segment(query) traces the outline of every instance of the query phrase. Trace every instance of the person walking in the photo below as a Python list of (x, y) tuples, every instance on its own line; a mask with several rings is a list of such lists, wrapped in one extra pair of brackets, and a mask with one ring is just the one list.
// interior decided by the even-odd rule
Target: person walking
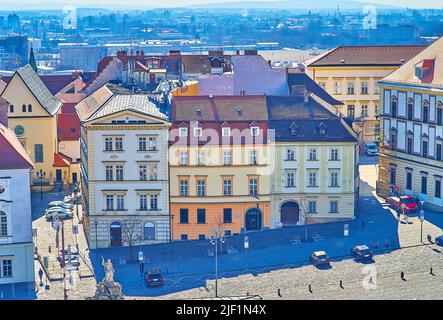
[(38, 274), (40, 281), (40, 286), (43, 286), (43, 281), (42, 283), (43, 275), (44, 274), (42, 269), (40, 267), (38, 273)]

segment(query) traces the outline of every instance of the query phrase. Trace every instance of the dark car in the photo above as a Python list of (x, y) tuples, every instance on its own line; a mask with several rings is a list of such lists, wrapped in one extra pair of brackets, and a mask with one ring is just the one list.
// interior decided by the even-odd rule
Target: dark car
[(443, 235), (441, 235), (436, 237), (435, 238), (435, 244), (440, 245), (438, 246), (443, 246)]
[(372, 260), (373, 256), (373, 253), (368, 246), (364, 245), (358, 245), (351, 249), (351, 253), (354, 258), (359, 261), (364, 260)]
[(330, 259), (326, 252), (322, 251), (318, 251), (316, 252), (315, 252), (310, 255), (310, 259), (314, 266), (327, 265), (331, 264), (330, 263)]
[(146, 272), (145, 275), (145, 280), (147, 287), (160, 287), (164, 285), (164, 280), (159, 270), (155, 270), (155, 271)]

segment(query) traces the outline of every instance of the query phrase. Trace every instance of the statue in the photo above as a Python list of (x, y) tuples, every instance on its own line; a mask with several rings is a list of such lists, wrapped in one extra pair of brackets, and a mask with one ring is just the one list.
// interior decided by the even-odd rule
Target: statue
[(102, 282), (109, 283), (114, 283), (114, 275), (115, 269), (114, 271), (113, 265), (110, 259), (106, 260), (108, 261), (106, 263), (103, 257), (102, 258), (102, 264), (104, 268), (105, 273), (105, 277)]

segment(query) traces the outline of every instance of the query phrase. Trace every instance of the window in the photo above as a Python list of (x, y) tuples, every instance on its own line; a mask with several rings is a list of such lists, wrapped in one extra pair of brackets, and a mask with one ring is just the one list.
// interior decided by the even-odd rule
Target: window
[(112, 151), (113, 149), (113, 139), (111, 138), (105, 138), (105, 151)]
[(35, 144), (34, 147), (35, 156), (34, 154), (35, 160), (35, 162), (38, 163), (43, 163), (44, 159), (43, 158), (43, 144)]
[(138, 139), (139, 151), (146, 151), (147, 149), (147, 138), (145, 137), (139, 137)]
[(114, 196), (112, 195), (106, 195), (106, 210), (111, 211), (115, 210), (114, 209)]
[(189, 218), (188, 209), (185, 209), (181, 208), (180, 211), (180, 224), (187, 224), (189, 223), (189, 219), (187, 218)]
[(249, 194), (252, 195), (257, 195), (258, 193), (258, 179), (256, 178), (250, 178), (249, 183)]
[(157, 210), (159, 209), (158, 202), (158, 195), (156, 194), (151, 194), (150, 197), (150, 209), (153, 210)]
[(139, 198), (139, 209), (142, 210), (148, 210), (148, 196), (146, 195), (140, 195)]
[(158, 177), (157, 173), (158, 171), (158, 166), (156, 165), (150, 165), (149, 168), (149, 179), (152, 181), (156, 181)]
[(205, 224), (206, 222), (206, 213), (205, 209), (197, 209), (197, 223), (200, 224)]
[(309, 152), (309, 159), (310, 161), (314, 161), (317, 160), (317, 150), (315, 149), (310, 149)]
[(308, 187), (316, 187), (317, 185), (317, 173), (315, 172), (309, 172), (308, 177), (309, 177), (308, 182)]
[(117, 198), (117, 210), (125, 210), (124, 199), (124, 195), (117, 195), (116, 200)]
[(309, 201), (308, 204), (308, 212), (311, 213), (316, 213), (317, 211), (316, 201)]
[(14, 105), (10, 105), (9, 107), (9, 111), (10, 113), (14, 113)]
[(339, 94), (341, 94), (341, 83), (339, 82), (334, 82), (334, 93), (338, 95)]
[(391, 137), (390, 146), (391, 144), (391, 149), (394, 150), (396, 149), (397, 143), (397, 132), (396, 130), (392, 130)]
[(331, 148), (330, 160), (334, 161), (338, 161), (339, 160), (338, 157), (338, 149), (334, 148), (332, 150)]
[(222, 136), (226, 137), (231, 136), (231, 131), (229, 127), (223, 127), (222, 130)]
[(412, 99), (408, 99), (407, 106), (407, 119), (409, 120), (413, 120), (414, 112), (414, 103)]
[(287, 160), (290, 161), (294, 161), (295, 159), (295, 151), (292, 149), (288, 149), (287, 152)]
[(375, 124), (374, 127), (374, 134), (377, 138), (378, 139), (379, 139), (380, 133), (380, 124)]
[(333, 200), (335, 201), (330, 201), (330, 213), (338, 213), (338, 201), (337, 201)]
[(408, 138), (407, 136), (407, 150), (406, 150), (408, 154), (412, 154), (413, 146), (413, 138), (409, 136)]
[(22, 112), (26, 112), (26, 106), (24, 103), (22, 106)]
[(361, 94), (365, 94), (364, 95), (368, 94), (368, 82), (361, 82)]
[(390, 170), (390, 183), (391, 185), (395, 185), (396, 183), (396, 169), (395, 167), (391, 167)]
[(223, 162), (225, 166), (230, 165), (231, 165), (231, 151), (224, 151), (223, 156)]
[(422, 142), (422, 157), (427, 157), (428, 155), (428, 141), (424, 140)]
[(287, 187), (295, 187), (295, 172), (293, 171), (288, 171), (286, 175)]
[(198, 165), (200, 166), (204, 166), (206, 161), (205, 162), (206, 158), (206, 154), (205, 151), (199, 151), (198, 154)]
[(185, 128), (179, 128), (179, 136), (182, 137), (187, 137), (188, 135), (188, 128), (184, 127)]
[(23, 126), (19, 125), (18, 125), (14, 127), (14, 132), (17, 137), (21, 137), (25, 134), (25, 130)]
[(7, 219), (6, 213), (2, 212), (0, 212), (0, 237), (4, 237), (8, 236), (8, 232)]
[(355, 117), (355, 106), (353, 105), (348, 105), (347, 108), (347, 117), (350, 119), (354, 119)]
[(355, 93), (355, 83), (353, 82), (348, 82), (347, 85), (347, 94), (350, 95), (354, 95)]
[(423, 113), (422, 118), (424, 123), (428, 123), (429, 119), (429, 102), (426, 100), (424, 100), (423, 105)]
[(232, 209), (230, 208), (224, 208), (223, 211), (223, 219), (224, 223), (232, 223)]
[(115, 139), (115, 150), (118, 151), (123, 151), (123, 138), (119, 137), (118, 137), (116, 138)]
[(408, 190), (412, 190), (412, 173), (411, 171), (407, 171), (406, 174), (406, 189)]
[(362, 105), (361, 108), (361, 117), (363, 118), (368, 117), (368, 105)]
[(181, 236), (181, 240), (184, 241), (188, 240), (188, 235), (186, 234), (182, 234)]
[(257, 165), (257, 151), (255, 150), (250, 150), (249, 155), (249, 161), (250, 165)]
[(204, 197), (206, 194), (206, 181), (204, 179), (201, 179), (197, 180), (197, 195), (201, 197)]
[(28, 104), (28, 112), (32, 112), (32, 105), (30, 104)]
[(122, 165), (118, 165), (115, 167), (116, 175), (116, 181), (123, 181), (124, 179), (123, 167)]
[(224, 230), (224, 235), (227, 237), (232, 235), (232, 231), (230, 230)]
[(155, 137), (149, 137), (149, 143), (148, 145), (149, 151), (156, 151), (157, 149), (157, 138)]
[(378, 94), (377, 95), (380, 93), (380, 89), (378, 85), (377, 84), (376, 82), (374, 85), (374, 94)]
[(422, 176), (421, 179), (421, 194), (422, 194), (426, 195), (427, 193), (427, 178), (426, 176)]
[(113, 166), (106, 166), (106, 181), (113, 181)]
[(289, 131), (291, 136), (297, 136), (298, 132), (298, 126), (297, 126), (293, 124), (294, 125), (291, 125), (289, 129), (290, 129)]
[(1, 259), (0, 262), (0, 277), (4, 278), (8, 278), (12, 277), (12, 260), (10, 259)]
[(443, 125), (443, 105), (439, 102), (438, 106), (437, 107), (437, 114), (436, 121), (437, 125)]
[(434, 197), (440, 199), (441, 197), (441, 180), (435, 180), (435, 190)]
[(337, 171), (331, 171), (330, 174), (330, 187), (339, 187), (339, 175)]
[(147, 222), (144, 226), (144, 240), (155, 240), (155, 226), (153, 223), (149, 222)]
[(199, 240), (205, 240), (206, 238), (204, 234), (200, 234), (198, 237)]
[(147, 166), (145, 165), (140, 165), (139, 168), (139, 180), (141, 181), (145, 181), (149, 180), (147, 178), (148, 175), (147, 174)]
[(202, 128), (200, 127), (195, 127), (194, 129), (193, 127), (194, 137), (201, 137), (202, 135)]
[(441, 143), (437, 143), (436, 146), (436, 160), (441, 161), (442, 159), (442, 145)]
[(188, 196), (188, 180), (180, 180), (180, 196)]
[(397, 111), (398, 101), (396, 97), (394, 95), (391, 100), (391, 116), (395, 118), (396, 116), (397, 118)]
[(189, 164), (188, 161), (188, 152), (186, 151), (181, 151), (180, 154), (180, 165), (183, 166), (187, 166)]
[(259, 136), (259, 127), (252, 127), (251, 126), (250, 131), (251, 136)]
[(232, 179), (224, 179), (223, 182), (223, 194), (226, 196), (232, 195)]

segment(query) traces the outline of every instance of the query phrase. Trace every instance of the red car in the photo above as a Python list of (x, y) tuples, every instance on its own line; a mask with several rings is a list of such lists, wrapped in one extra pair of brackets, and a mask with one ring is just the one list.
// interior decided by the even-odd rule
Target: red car
[(391, 197), (387, 198), (386, 202), (391, 205), (397, 210), (401, 212), (408, 213), (412, 213), (417, 211), (418, 209), (417, 204), (415, 200), (412, 196), (403, 196), (399, 197)]

